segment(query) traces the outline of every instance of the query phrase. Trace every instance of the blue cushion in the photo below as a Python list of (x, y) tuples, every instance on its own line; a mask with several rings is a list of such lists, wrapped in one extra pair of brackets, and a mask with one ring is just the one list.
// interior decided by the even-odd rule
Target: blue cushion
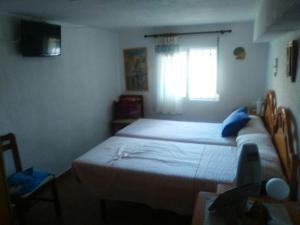
[(233, 114), (235, 112), (242, 112), (247, 113), (248, 112), (247, 107), (241, 107), (239, 108), (234, 111), (233, 110)]
[(232, 136), (236, 136), (239, 130), (245, 126), (248, 122), (250, 119), (250, 118), (246, 112), (242, 110), (244, 110), (244, 108), (247, 110), (245, 107), (237, 109), (233, 112), (223, 121), (222, 126), (223, 126), (222, 131), (222, 136), (225, 137)]
[(23, 171), (15, 173), (9, 176), (8, 181), (8, 185), (10, 190), (10, 194), (13, 195), (22, 195), (29, 192), (33, 191), (36, 187), (38, 187), (43, 180), (47, 177), (51, 175), (51, 174), (42, 171), (34, 170), (32, 169), (34, 168), (30, 168)]

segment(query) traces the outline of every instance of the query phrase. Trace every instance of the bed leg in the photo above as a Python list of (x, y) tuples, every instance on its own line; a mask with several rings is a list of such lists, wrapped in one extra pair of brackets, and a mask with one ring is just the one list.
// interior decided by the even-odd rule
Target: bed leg
[(105, 200), (100, 200), (100, 205), (101, 213), (101, 217), (103, 221), (106, 221), (107, 217), (106, 203)]

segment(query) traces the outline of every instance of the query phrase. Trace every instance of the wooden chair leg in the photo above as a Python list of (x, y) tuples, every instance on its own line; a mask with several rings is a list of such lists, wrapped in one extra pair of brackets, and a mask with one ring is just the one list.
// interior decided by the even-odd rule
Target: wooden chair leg
[(23, 202), (21, 200), (17, 200), (15, 204), (15, 208), (17, 216), (18, 221), (18, 225), (26, 225), (27, 223), (25, 216), (24, 210), (25, 210)]
[(106, 221), (107, 217), (107, 213), (106, 204), (105, 200), (100, 200), (100, 205), (101, 213), (101, 217), (103, 221)]
[(54, 178), (51, 183), (52, 193), (52, 195), (54, 203), (55, 210), (57, 217), (61, 217), (62, 215), (62, 213), (60, 201), (57, 189), (56, 180), (55, 178)]

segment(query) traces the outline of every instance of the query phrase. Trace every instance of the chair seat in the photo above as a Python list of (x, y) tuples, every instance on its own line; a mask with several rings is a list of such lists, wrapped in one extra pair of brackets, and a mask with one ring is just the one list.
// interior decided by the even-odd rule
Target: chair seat
[(20, 198), (27, 198), (31, 195), (35, 193), (37, 190), (41, 190), (42, 187), (47, 184), (54, 179), (54, 176), (52, 175), (47, 176), (44, 180), (43, 178), (43, 181), (41, 183), (30, 192), (28, 192), (22, 195), (18, 196)]

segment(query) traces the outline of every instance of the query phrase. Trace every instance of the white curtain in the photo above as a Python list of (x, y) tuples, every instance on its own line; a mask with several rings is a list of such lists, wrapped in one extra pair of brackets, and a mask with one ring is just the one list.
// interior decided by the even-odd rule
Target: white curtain
[(180, 51), (176, 36), (157, 39), (155, 49), (157, 56), (157, 72), (158, 80), (157, 91), (158, 95), (157, 104), (157, 112), (165, 114), (180, 114), (183, 110), (183, 103), (184, 99), (193, 100), (200, 100), (213, 101), (218, 100), (217, 87), (217, 70), (218, 38), (201, 38), (201, 39), (192, 37), (181, 40), (180, 45)]
[(156, 46), (157, 62), (158, 86), (157, 112), (167, 114), (180, 114), (182, 111), (182, 104), (183, 98), (186, 92), (186, 52), (179, 52), (177, 41), (177, 37), (164, 37), (162, 38), (156, 39)]
[(158, 99), (157, 110), (159, 113), (170, 114), (178, 114), (182, 113), (182, 102), (186, 92), (186, 81), (187, 83), (186, 74), (186, 62), (187, 57), (185, 52), (179, 52), (181, 53), (165, 54), (159, 54), (158, 57)]

